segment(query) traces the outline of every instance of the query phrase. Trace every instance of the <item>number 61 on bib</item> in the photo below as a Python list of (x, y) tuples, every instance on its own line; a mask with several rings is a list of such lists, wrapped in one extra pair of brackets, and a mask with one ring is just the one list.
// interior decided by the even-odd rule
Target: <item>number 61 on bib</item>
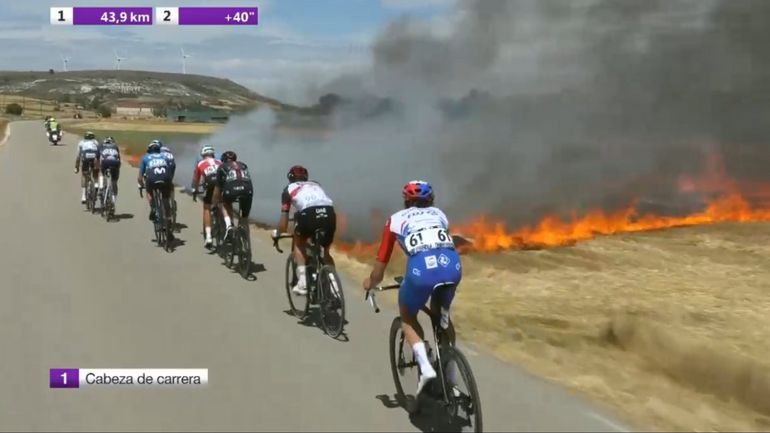
[(405, 239), (405, 247), (409, 255), (413, 255), (423, 251), (441, 248), (454, 248), (453, 240), (445, 228), (433, 228), (419, 231), (409, 234)]

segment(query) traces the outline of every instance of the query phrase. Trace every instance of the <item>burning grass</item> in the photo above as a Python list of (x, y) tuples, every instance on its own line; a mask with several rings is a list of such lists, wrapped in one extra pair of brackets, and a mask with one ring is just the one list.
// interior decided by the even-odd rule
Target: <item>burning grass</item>
[[(464, 254), (464, 278), (452, 311), (461, 337), (490, 351), (500, 358), (522, 364), (531, 371), (614, 406), (618, 412), (643, 427), (661, 430), (705, 430), (730, 431), (767, 430), (770, 426), (770, 367), (769, 363), (770, 311), (770, 224), (728, 222), (679, 229), (601, 237), (569, 247), (519, 251), (499, 251), (495, 254), (468, 252)], [(356, 284), (368, 271), (373, 256), (362, 245), (360, 250), (348, 249), (347, 258), (338, 257), (338, 266), (354, 276)], [(392, 273), (403, 269), (403, 257), (389, 267)]]

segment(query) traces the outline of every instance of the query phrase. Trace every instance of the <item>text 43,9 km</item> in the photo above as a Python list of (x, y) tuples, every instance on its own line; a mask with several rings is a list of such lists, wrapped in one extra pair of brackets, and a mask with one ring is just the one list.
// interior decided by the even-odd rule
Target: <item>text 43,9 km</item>
[(122, 11), (118, 13), (111, 11), (107, 11), (102, 14), (100, 18), (100, 22), (111, 24), (146, 24), (151, 23), (151, 15), (139, 13)]

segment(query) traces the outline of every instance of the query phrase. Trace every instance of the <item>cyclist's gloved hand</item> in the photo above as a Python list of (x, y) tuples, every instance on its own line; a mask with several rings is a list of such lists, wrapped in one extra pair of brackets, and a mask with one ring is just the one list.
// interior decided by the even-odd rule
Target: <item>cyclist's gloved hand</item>
[(278, 238), (279, 236), (278, 230), (276, 229), (274, 229), (271, 233), (271, 238), (274, 240)]
[(79, 168), (75, 167), (77, 168), (74, 168), (74, 172), (76, 175), (79, 171)]

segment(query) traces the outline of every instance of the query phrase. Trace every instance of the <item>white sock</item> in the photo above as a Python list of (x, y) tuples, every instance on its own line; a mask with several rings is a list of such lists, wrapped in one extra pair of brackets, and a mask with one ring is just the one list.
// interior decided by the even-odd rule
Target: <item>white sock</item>
[(82, 187), (82, 198), (85, 199), (86, 195), (86, 188), (84, 187)]
[(113, 200), (113, 204), (116, 204), (116, 200), (117, 196), (116, 194), (113, 194), (112, 198)]
[(99, 189), (103, 189), (104, 185), (104, 178), (102, 174), (100, 174), (99, 177), (98, 187)]
[(227, 228), (231, 227), (232, 223), (232, 222), (229, 216), (225, 216), (224, 219), (226, 227)]
[(435, 375), (435, 372), (428, 359), (426, 348), (424, 342), (421, 341), (413, 345), (413, 351), (416, 359), (420, 367), (421, 371), (423, 375)]
[(448, 308), (441, 307), (441, 315), (440, 326), (445, 330), (449, 328), (450, 313)]
[(298, 287), (303, 288), (307, 287), (306, 286), (306, 266), (302, 265), (301, 266), (297, 266), (297, 271)]
[(212, 236), (211, 235), (211, 228), (210, 226), (206, 226), (205, 229), (205, 235), (207, 240), (210, 240)]

